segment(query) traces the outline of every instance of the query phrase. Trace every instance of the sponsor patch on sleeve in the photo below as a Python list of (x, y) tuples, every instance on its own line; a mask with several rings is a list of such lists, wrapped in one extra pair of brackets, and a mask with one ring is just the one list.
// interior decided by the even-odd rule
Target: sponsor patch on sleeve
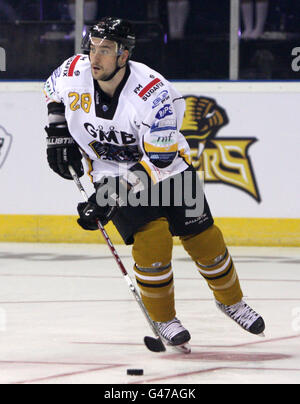
[(135, 90), (135, 92), (143, 101), (147, 101), (149, 97), (150, 97), (159, 89), (163, 87), (164, 87), (164, 83), (158, 78), (155, 78), (148, 84), (144, 87), (143, 88), (140, 84)]
[(155, 117), (160, 120), (165, 118), (167, 116), (173, 115), (173, 113), (172, 108), (170, 104), (166, 104), (165, 106), (158, 111)]
[(67, 61), (64, 67), (63, 73), (63, 77), (73, 77), (76, 66), (81, 57), (81, 55), (76, 55), (78, 56), (74, 56)]
[(177, 124), (175, 119), (164, 119), (163, 121), (159, 121), (154, 123), (151, 127), (150, 133), (157, 132), (165, 131), (170, 130), (177, 130)]

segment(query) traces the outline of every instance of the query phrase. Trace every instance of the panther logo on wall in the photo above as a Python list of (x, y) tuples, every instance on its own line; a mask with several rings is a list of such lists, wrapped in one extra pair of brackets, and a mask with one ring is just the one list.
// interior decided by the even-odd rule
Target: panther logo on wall
[(0, 169), (2, 168), (3, 164), (4, 164), (10, 149), (12, 142), (12, 135), (10, 135), (1, 125), (0, 127)]
[(223, 127), (229, 123), (228, 115), (224, 109), (218, 105), (214, 99), (200, 96), (185, 96), (186, 106), (185, 114), (181, 131), (186, 138), (190, 146), (193, 166), (198, 170), (204, 172), (204, 178), (206, 183), (223, 183), (237, 188), (247, 193), (259, 203), (261, 200), (248, 152), (250, 146), (258, 140), (255, 138), (248, 138), (224, 137), (216, 139), (217, 134)]

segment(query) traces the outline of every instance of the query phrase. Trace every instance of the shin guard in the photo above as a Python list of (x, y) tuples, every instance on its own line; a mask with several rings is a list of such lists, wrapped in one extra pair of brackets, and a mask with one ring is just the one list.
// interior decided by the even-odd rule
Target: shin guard
[(164, 322), (169, 321), (175, 317), (174, 287), (173, 274), (171, 263), (173, 242), (168, 223), (166, 219), (162, 218), (149, 223), (134, 235), (133, 256), (135, 262), (134, 271), (143, 302), (152, 320), (159, 322)]
[(214, 294), (216, 300), (226, 305), (231, 305), (240, 301), (243, 297), (237, 273), (233, 262), (224, 242), (223, 235), (217, 226), (213, 225), (203, 232), (197, 235), (183, 237), (181, 238), (183, 246), (191, 257), (196, 263), (200, 274), (204, 277)]

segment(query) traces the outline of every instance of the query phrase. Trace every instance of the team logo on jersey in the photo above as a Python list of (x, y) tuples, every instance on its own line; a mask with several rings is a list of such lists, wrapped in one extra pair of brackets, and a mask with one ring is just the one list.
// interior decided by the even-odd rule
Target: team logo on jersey
[(1, 126), (0, 127), (0, 167), (1, 169), (6, 159), (10, 149), (12, 142), (12, 135), (8, 134), (6, 130)]
[(186, 104), (186, 110), (181, 131), (186, 138), (190, 146), (193, 165), (197, 170), (204, 171), (205, 183), (223, 183), (237, 188), (247, 193), (259, 203), (261, 200), (256, 182), (254, 173), (248, 151), (250, 146), (258, 140), (255, 138), (248, 138), (224, 137), (215, 139), (221, 128), (228, 124), (229, 120), (226, 111), (217, 104), (215, 100), (205, 97), (189, 96), (185, 96)]
[(137, 140), (133, 134), (130, 134), (124, 131), (119, 131), (113, 126), (110, 127), (109, 130), (104, 130), (103, 126), (98, 126), (96, 129), (95, 126), (90, 123), (85, 123), (84, 125), (85, 129), (88, 133), (90, 135), (94, 138), (98, 138), (101, 142), (118, 144), (129, 145), (133, 144), (137, 142)]

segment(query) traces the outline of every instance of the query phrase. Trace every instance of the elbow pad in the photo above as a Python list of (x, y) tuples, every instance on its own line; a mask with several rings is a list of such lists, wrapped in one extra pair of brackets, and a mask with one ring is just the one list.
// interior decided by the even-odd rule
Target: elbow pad
[(65, 108), (64, 104), (60, 103), (53, 102), (49, 104), (48, 103), (47, 109), (48, 107), (48, 114), (49, 126), (59, 128), (67, 128), (67, 124), (65, 116)]

